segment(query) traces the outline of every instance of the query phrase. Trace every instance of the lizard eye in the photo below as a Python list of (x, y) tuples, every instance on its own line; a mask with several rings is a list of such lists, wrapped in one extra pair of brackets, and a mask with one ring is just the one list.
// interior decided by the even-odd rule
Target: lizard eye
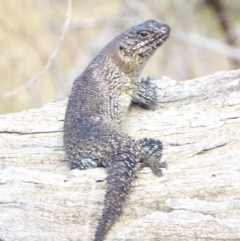
[(142, 38), (147, 38), (149, 36), (149, 32), (145, 31), (141, 31), (140, 33), (139, 31), (139, 36)]

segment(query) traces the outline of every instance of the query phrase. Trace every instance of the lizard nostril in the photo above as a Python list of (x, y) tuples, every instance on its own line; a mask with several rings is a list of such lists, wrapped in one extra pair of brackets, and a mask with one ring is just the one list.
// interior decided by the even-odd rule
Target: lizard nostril
[(167, 32), (167, 28), (166, 27), (162, 27), (161, 29), (162, 33), (166, 33)]

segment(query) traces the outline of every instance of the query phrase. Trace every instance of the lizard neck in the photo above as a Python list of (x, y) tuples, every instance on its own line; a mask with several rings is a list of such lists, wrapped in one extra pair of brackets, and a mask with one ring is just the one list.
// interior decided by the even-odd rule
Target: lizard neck
[(137, 80), (141, 73), (147, 61), (146, 59), (143, 60), (142, 58), (138, 57), (134, 57), (130, 55), (129, 56), (125, 56), (119, 51), (120, 45), (120, 41), (118, 40), (122, 38), (121, 34), (120, 36), (117, 37), (107, 45), (105, 47), (96, 57), (92, 62), (90, 65), (94, 71), (96, 64), (102, 66), (96, 70), (102, 75), (100, 76), (104, 76), (104, 80), (108, 81), (110, 85), (111, 84), (110, 82), (114, 79), (121, 77), (125, 83), (126, 78), (131, 80), (131, 82), (135, 82)]

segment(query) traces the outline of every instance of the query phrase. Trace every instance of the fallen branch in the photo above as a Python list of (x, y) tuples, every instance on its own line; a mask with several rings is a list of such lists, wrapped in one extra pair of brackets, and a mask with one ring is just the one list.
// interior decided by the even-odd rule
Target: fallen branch
[[(196, 79), (178, 82), (167, 77), (163, 77), (153, 81), (158, 87), (159, 99), (159, 107), (154, 111), (144, 110), (136, 106), (131, 107), (128, 118), (124, 127), (127, 133), (137, 139), (144, 137), (152, 137), (161, 139), (164, 146), (163, 161), (168, 162), (168, 169), (164, 171), (163, 177), (159, 178), (155, 177), (147, 167), (138, 173), (126, 202), (122, 215), (110, 231), (106, 241), (121, 240), (137, 240), (141, 241), (166, 240), (176, 240), (180, 241), (193, 240), (203, 241), (210, 240), (240, 240), (240, 95), (240, 70), (227, 72), (222, 72)], [(0, 240), (8, 241), (39, 240), (92, 240), (97, 223), (103, 204), (106, 174), (104, 169), (100, 168), (84, 171), (74, 170), (70, 172), (63, 148), (62, 132), (66, 100), (55, 100), (41, 108), (27, 111), (0, 116)]]

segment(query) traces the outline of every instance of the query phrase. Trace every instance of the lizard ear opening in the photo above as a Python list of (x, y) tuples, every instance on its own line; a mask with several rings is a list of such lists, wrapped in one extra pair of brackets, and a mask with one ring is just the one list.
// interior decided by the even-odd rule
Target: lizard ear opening
[(122, 51), (123, 49), (123, 47), (121, 46), (119, 46), (119, 50)]

